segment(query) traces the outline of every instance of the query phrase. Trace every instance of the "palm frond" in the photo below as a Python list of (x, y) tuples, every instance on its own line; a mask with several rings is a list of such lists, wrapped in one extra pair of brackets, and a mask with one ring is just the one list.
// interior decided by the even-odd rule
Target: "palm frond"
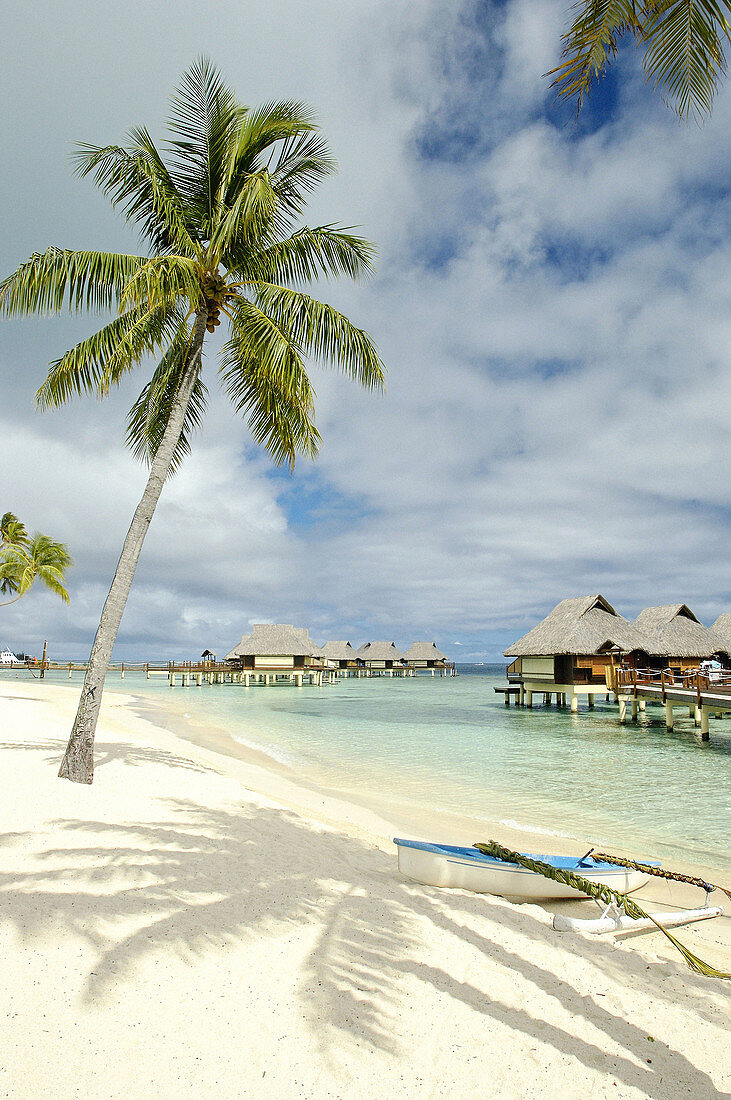
[(111, 385), (117, 384), (123, 375), (136, 367), (144, 355), (158, 353), (180, 323), (180, 312), (163, 308), (150, 311), (142, 307), (137, 307), (120, 316), (91, 336), (81, 341), (51, 365), (46, 379), (36, 394), (37, 405), (42, 409), (59, 406), (75, 394), (92, 392), (104, 397)]
[(283, 283), (307, 283), (321, 277), (336, 277), (344, 275), (355, 280), (373, 274), (374, 268), (375, 248), (365, 239), (332, 225), (314, 227), (303, 227), (287, 239), (257, 250), (232, 250), (223, 257), (238, 277), (244, 280)]
[(76, 175), (83, 177), (93, 173), (94, 182), (110, 200), (113, 206), (123, 212), (126, 219), (139, 225), (142, 236), (149, 238), (156, 253), (182, 252), (194, 256), (200, 249), (191, 217), (170, 175), (146, 130), (140, 128), (130, 132), (131, 146), (129, 150), (117, 145), (101, 147), (79, 143), (73, 157)]
[(15, 316), (43, 313), (52, 314), (67, 308), (73, 311), (86, 310), (103, 311), (111, 309), (120, 301), (126, 285), (141, 265), (146, 262), (144, 257), (120, 254), (89, 251), (73, 251), (52, 247), (43, 253), (35, 253), (12, 274), (0, 283), (0, 314)]
[(265, 103), (254, 109), (247, 109), (240, 121), (237, 134), (236, 167), (239, 175), (232, 177), (231, 184), (233, 188), (247, 174), (261, 169), (266, 164), (274, 174), (289, 144), (306, 135), (317, 133), (319, 127), (314, 113), (308, 105), (300, 101), (282, 100)]
[(295, 219), (305, 207), (307, 194), (315, 187), (318, 181), (336, 170), (336, 163), (330, 155), (311, 109), (301, 102), (283, 101), (266, 104), (254, 111), (247, 111), (239, 122), (235, 162), (231, 168), (228, 188), (222, 200), (230, 207), (251, 176), (266, 171), (277, 196), (277, 202), (272, 221), (272, 236), (284, 237), (290, 234)]
[(230, 207), (220, 207), (216, 223), (211, 232), (209, 255), (210, 262), (217, 264), (225, 258), (233, 246), (247, 252), (255, 250), (251, 247), (267, 238), (269, 226), (276, 214), (277, 196), (271, 185), (270, 175), (266, 170), (250, 174)]
[(73, 561), (65, 545), (41, 534), (35, 534), (32, 540), (28, 552), (34, 579), (38, 579), (52, 592), (60, 597), (65, 603), (69, 603), (69, 596), (65, 586), (65, 571), (73, 565)]
[(332, 307), (296, 290), (270, 284), (258, 284), (255, 299), (264, 312), (306, 353), (325, 363), (336, 365), (345, 374), (367, 388), (381, 390), (384, 384), (385, 369), (375, 346), (366, 332), (352, 324), (347, 317)]
[(239, 413), (248, 414), (249, 427), (256, 442), (265, 447), (276, 464), (287, 462), (292, 469), (297, 453), (315, 458), (321, 438), (310, 416), (314, 406), (314, 394), (297, 344), (263, 310), (253, 303), (243, 300), (236, 305), (230, 338), (222, 352), (221, 373), (225, 389)]
[(556, 87), (560, 98), (575, 98), (579, 111), (593, 83), (604, 74), (607, 65), (616, 55), (619, 39), (628, 31), (636, 33), (640, 26), (636, 3), (632, 0), (583, 0), (575, 5), (578, 14), (571, 28), (562, 38), (564, 63), (546, 75), (554, 77), (551, 87)]
[(150, 310), (175, 307), (181, 298), (187, 300), (191, 308), (195, 309), (201, 297), (200, 266), (196, 260), (184, 256), (174, 255), (153, 257), (140, 266), (126, 285), (121, 302), (122, 308), (145, 307)]
[(64, 577), (61, 571), (51, 566), (39, 566), (37, 573), (37, 578), (53, 593), (61, 598), (64, 603), (70, 603), (70, 597), (64, 583)]
[(29, 586), (27, 582), (27, 576), (25, 572), (27, 561), (24, 555), (15, 554), (7, 551), (0, 561), (0, 593), (4, 595), (15, 595), (19, 597), (25, 594)]
[(320, 133), (310, 133), (306, 131), (298, 133), (284, 142), (271, 171), (278, 193), (285, 199), (292, 213), (300, 213), (304, 206), (304, 199), (317, 185), (321, 180), (337, 171), (337, 163), (330, 153), (327, 143)]
[(648, 6), (648, 16), (643, 28), (643, 37), (647, 44), (643, 65), (647, 75), (669, 104), (682, 119), (694, 115), (699, 118), (711, 111), (714, 96), (727, 69), (723, 45), (729, 40), (730, 27), (726, 18), (730, 5), (717, 3), (712, 0), (672, 0), (672, 2)]
[(254, 357), (265, 366), (267, 370), (278, 377), (282, 386), (291, 386), (295, 389), (307, 385), (301, 349), (294, 338), (262, 306), (245, 298), (239, 298), (228, 306), (232, 318), (231, 336), (238, 344), (242, 361)]
[(18, 519), (16, 515), (10, 512), (6, 512), (0, 519), (0, 550), (7, 546), (23, 547), (29, 544), (30, 539), (24, 524)]
[(195, 210), (204, 237), (208, 239), (216, 222), (217, 211), (227, 186), (235, 151), (237, 126), (245, 110), (237, 104), (233, 90), (226, 85), (220, 73), (208, 59), (202, 57), (184, 74), (172, 103), (169, 125), (173, 138), (169, 144), (173, 154), (172, 178), (191, 209)]
[(619, 40), (629, 33), (644, 50), (643, 64), (648, 80), (652, 80), (670, 106), (682, 119), (694, 115), (699, 118), (710, 112), (714, 96), (726, 71), (725, 44), (731, 37), (731, 2), (727, 0), (646, 0), (645, 4), (626, 0), (582, 0), (576, 6), (578, 14), (571, 28), (563, 37), (563, 64), (549, 73), (561, 98), (575, 98), (579, 111), (593, 83), (605, 73), (607, 65), (616, 57)]
[(278, 197), (277, 214), (275, 222), (277, 233), (281, 239), (289, 235), (306, 206), (308, 196), (322, 179), (336, 171), (336, 162), (330, 155), (325, 141), (320, 134), (304, 132), (286, 140), (278, 150), (271, 172), (274, 187)]
[[(189, 334), (187, 326), (183, 325), (176, 340), (160, 361), (150, 381), (144, 388), (130, 411), (128, 418), (126, 441), (135, 457), (148, 465), (152, 463), (161, 442), (179, 386), (189, 349)], [(185, 457), (190, 453), (190, 442), (193, 432), (199, 428), (205, 412), (208, 392), (199, 373), (196, 379), (183, 426), (171, 463), (170, 475), (177, 470)]]
[(483, 843), (477, 843), (472, 846), (486, 855), (521, 867), (572, 888), (596, 900), (600, 907), (613, 905), (633, 919), (650, 919), (655, 926), (675, 947), (682, 955), (692, 970), (704, 976), (731, 980), (731, 974), (717, 969), (694, 954), (679, 941), (648, 912), (643, 909), (628, 895), (605, 883), (590, 880), (574, 871), (554, 866), (539, 858), (510, 850), (493, 840)]
[(150, 196), (154, 203), (171, 239), (173, 250), (199, 256), (201, 251), (200, 238), (200, 231), (195, 221), (194, 212), (185, 201), (146, 128), (140, 127), (132, 130), (130, 134), (135, 146), (135, 151), (139, 150), (144, 170), (150, 173)]
[[(18, 590), (16, 581), (7, 563), (0, 562), (0, 594), (7, 595), (12, 595), (17, 594)], [(15, 601), (6, 601), (10, 603)]]

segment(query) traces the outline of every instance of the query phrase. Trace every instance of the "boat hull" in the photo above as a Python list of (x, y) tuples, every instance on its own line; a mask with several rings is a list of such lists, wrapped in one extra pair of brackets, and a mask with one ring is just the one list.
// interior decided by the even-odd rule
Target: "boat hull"
[[(507, 863), (481, 853), (475, 849), (397, 839), (393, 841), (397, 845), (399, 870), (407, 877), (426, 885), (467, 890), (515, 898), (540, 900), (570, 898), (586, 899), (586, 895), (570, 886), (552, 880), (519, 866)], [(548, 855), (534, 855), (530, 857), (573, 872), (592, 882), (605, 884), (622, 893), (631, 893), (642, 887), (648, 880), (647, 874), (612, 864)]]

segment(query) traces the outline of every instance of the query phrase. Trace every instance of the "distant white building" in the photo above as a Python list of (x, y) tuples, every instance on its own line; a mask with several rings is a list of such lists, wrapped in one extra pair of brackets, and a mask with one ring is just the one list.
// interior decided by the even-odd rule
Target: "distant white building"
[(19, 663), (17, 657), (9, 649), (5, 648), (0, 653), (0, 664), (11, 665), (9, 664)]

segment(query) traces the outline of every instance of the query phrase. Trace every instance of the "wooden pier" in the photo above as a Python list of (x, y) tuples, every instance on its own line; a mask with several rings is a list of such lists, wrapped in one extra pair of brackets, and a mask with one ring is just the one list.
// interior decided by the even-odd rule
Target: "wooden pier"
[(709, 741), (709, 718), (713, 715), (720, 717), (731, 712), (731, 670), (723, 669), (709, 674), (694, 670), (679, 674), (668, 669), (660, 671), (645, 669), (617, 669), (616, 685), (620, 722), (626, 722), (628, 705), (630, 709), (631, 720), (636, 721), (638, 717), (638, 709), (644, 710), (648, 702), (664, 706), (667, 729), (674, 729), (673, 707), (688, 707), (688, 716), (694, 718), (696, 727), (700, 728), (702, 741)]
[(147, 676), (167, 675), (171, 689), (175, 687), (179, 677), (181, 687), (186, 687), (229, 683), (243, 685), (246, 689), (253, 685), (268, 686), (286, 682), (301, 689), (305, 683), (319, 687), (335, 683), (338, 678), (338, 670), (319, 665), (313, 665), (296, 668), (269, 667), (260, 665), (252, 669), (240, 668), (224, 663), (211, 664), (179, 663), (170, 663), (166, 669), (157, 669), (148, 665)]
[[(701, 732), (701, 741), (708, 741), (710, 736), (709, 719), (731, 713), (731, 669), (722, 669), (706, 674), (695, 668), (682, 673), (668, 669), (662, 670), (614, 667), (605, 685), (607, 702), (611, 693), (619, 708), (619, 721), (626, 724), (628, 711), (632, 721), (638, 721), (639, 712), (645, 712), (648, 704), (664, 706), (667, 729), (674, 729), (674, 708), (685, 708)], [(531, 707), (534, 691), (526, 691), (523, 684), (510, 684), (506, 687), (498, 686), (494, 688), (495, 693), (503, 695), (508, 707), (513, 696), (516, 706)], [(545, 691), (543, 695), (544, 706), (549, 706), (555, 693), (557, 706), (567, 706), (567, 697), (561, 692)], [(589, 693), (588, 704), (591, 709), (594, 704), (594, 693)], [(572, 699), (572, 713), (578, 713), (578, 708), (573, 704), (576, 699), (575, 694)], [(600, 685), (592, 685), (595, 693), (603, 691)]]
[[(119, 675), (122, 680), (126, 673), (144, 674), (146, 678), (165, 677), (171, 688), (223, 684), (240, 684), (247, 688), (251, 686), (268, 686), (287, 683), (299, 687), (310, 685), (320, 687), (333, 684), (347, 677), (379, 678), (412, 677), (421, 673), (444, 675), (444, 670), (416, 669), (410, 665), (391, 668), (341, 668), (319, 663), (298, 667), (267, 666), (257, 663), (255, 668), (246, 668), (227, 662), (170, 662), (122, 662), (110, 664), (107, 675)], [(47, 660), (34, 663), (0, 664), (0, 671), (29, 671), (34, 677), (43, 678), (49, 673), (66, 674), (70, 680), (74, 673), (86, 673), (87, 662), (53, 662)]]
[[(259, 665), (254, 669), (241, 669), (228, 663), (198, 662), (155, 662), (137, 663), (123, 662), (109, 665), (107, 675), (117, 674), (123, 679), (126, 673), (143, 673), (147, 679), (158, 676), (167, 678), (170, 686), (198, 686), (228, 683), (250, 685), (268, 685), (287, 682), (300, 687), (305, 683), (317, 686), (334, 683), (342, 675), (341, 670), (318, 664), (297, 668), (268, 667)], [(43, 678), (49, 673), (66, 674), (70, 680), (74, 673), (86, 673), (87, 662), (54, 662), (46, 661), (35, 664), (17, 663), (0, 665), (0, 670), (29, 672), (36, 677)]]

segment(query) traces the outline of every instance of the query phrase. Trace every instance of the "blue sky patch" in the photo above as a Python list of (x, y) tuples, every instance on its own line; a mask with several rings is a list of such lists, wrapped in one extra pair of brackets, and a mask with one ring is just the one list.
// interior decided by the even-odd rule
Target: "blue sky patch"
[(277, 483), (277, 502), (286, 515), (288, 525), (293, 531), (308, 532), (314, 528), (333, 534), (358, 525), (375, 513), (362, 499), (344, 494), (325, 481), (319, 470), (315, 469), (301, 476), (292, 478), (285, 470), (273, 468), (267, 472), (267, 479)]

